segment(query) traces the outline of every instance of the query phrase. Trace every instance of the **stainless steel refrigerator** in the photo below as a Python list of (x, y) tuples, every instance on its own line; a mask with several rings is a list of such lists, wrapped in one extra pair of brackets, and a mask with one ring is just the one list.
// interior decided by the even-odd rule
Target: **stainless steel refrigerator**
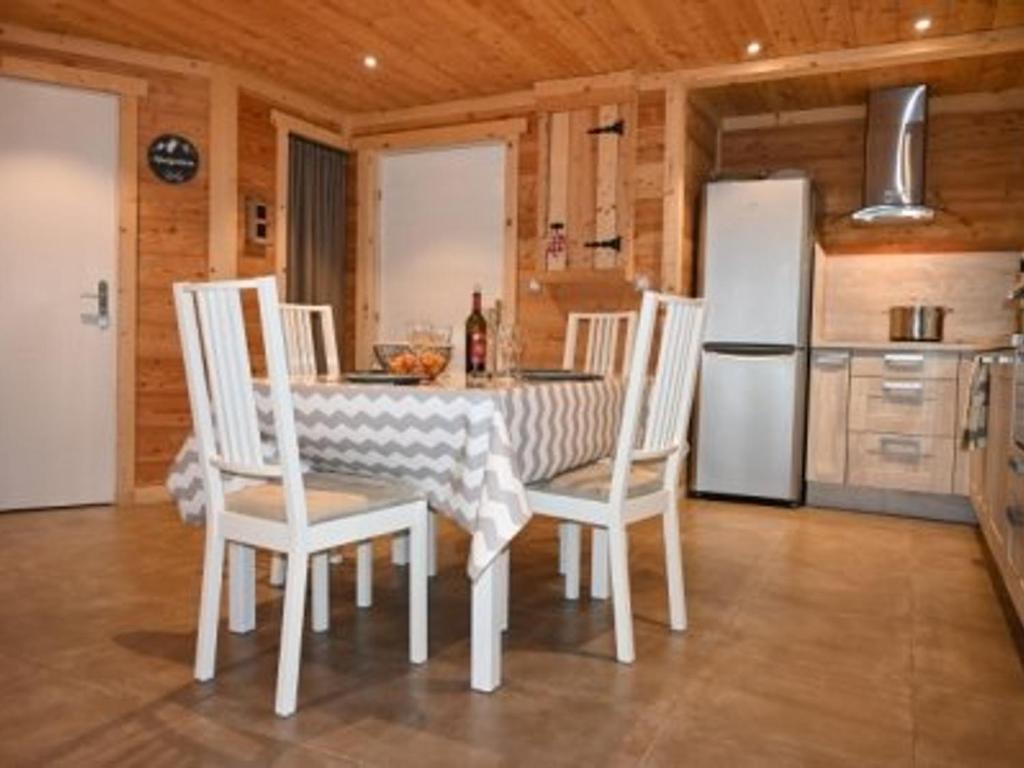
[(812, 187), (807, 177), (709, 182), (704, 191), (699, 292), (708, 299), (698, 407), (694, 488), (698, 493), (744, 496), (796, 503), (802, 501), (809, 322), (814, 239)]

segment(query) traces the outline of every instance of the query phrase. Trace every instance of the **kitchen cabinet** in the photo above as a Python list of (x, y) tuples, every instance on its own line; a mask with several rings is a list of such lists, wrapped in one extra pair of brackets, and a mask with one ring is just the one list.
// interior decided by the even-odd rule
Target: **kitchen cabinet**
[(810, 504), (963, 521), (974, 520), (968, 500), (967, 468), (959, 452), (961, 376), (969, 374), (969, 366), (962, 365), (961, 348), (945, 349), (938, 347), (881, 344), (877, 347), (819, 348), (812, 355), (808, 420), (807, 497)]
[(1011, 430), (1013, 403), (1013, 366), (1008, 360), (991, 365), (986, 445), (972, 454), (971, 500), (983, 534), (1008, 594), (1019, 616), (1024, 620), (1024, 459), (1013, 444)]
[(810, 372), (806, 476), (808, 480), (825, 483), (843, 483), (845, 479), (847, 451), (847, 423), (850, 370), (850, 353), (845, 351), (824, 350), (812, 352)]

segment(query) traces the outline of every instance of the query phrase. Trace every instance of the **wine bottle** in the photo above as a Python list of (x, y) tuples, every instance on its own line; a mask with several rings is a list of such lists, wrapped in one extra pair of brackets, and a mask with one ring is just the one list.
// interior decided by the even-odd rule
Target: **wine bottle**
[(466, 321), (465, 334), (466, 374), (468, 379), (476, 379), (483, 378), (486, 374), (487, 344), (487, 324), (482, 311), (481, 289), (478, 286), (474, 288), (472, 300), (472, 310)]

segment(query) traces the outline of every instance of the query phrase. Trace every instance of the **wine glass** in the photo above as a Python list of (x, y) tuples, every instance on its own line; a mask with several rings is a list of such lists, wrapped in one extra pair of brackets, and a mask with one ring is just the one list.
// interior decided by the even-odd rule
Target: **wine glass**
[(514, 379), (519, 375), (524, 344), (522, 331), (517, 324), (508, 323), (500, 326), (497, 340), (499, 360), (498, 367), (501, 374)]

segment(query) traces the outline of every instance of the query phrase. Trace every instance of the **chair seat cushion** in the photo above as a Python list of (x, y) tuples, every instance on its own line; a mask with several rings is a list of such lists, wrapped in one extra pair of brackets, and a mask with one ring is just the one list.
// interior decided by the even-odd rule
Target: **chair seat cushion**
[[(304, 476), (308, 521), (314, 524), (406, 503), (422, 500), (424, 495), (400, 481), (337, 473), (309, 473)], [(284, 522), (286, 518), (283, 487), (278, 481), (248, 488), (225, 495), (226, 509), (239, 514)]]
[[(592, 500), (607, 500), (610, 493), (612, 463), (608, 460), (602, 460), (566, 472), (551, 479), (531, 485), (530, 490)], [(663, 488), (664, 462), (642, 464), (634, 463), (632, 467), (627, 494), (630, 498), (655, 493)]]

